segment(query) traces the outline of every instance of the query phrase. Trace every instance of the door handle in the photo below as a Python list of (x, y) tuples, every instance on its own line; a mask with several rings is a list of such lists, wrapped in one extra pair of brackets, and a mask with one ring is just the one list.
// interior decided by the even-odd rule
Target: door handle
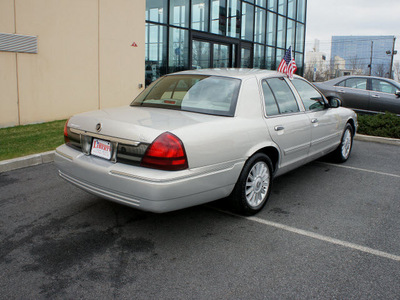
[(313, 118), (311, 121), (311, 123), (314, 123), (312, 124), (318, 123), (318, 119), (317, 118)]
[(274, 127), (275, 132), (276, 131), (280, 131), (285, 129), (284, 128), (282, 125), (278, 125)]
[(340, 93), (345, 93), (345, 90), (341, 90), (343, 89), (337, 91)]
[(372, 98), (380, 98), (380, 96), (378, 95), (371, 95)]

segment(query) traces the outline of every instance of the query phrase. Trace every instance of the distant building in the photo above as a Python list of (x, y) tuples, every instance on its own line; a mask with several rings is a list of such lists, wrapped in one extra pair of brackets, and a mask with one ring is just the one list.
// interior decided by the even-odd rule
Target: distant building
[[(331, 63), (334, 69), (334, 58), (337, 56), (341, 58), (345, 61), (345, 67), (341, 66), (340, 69), (352, 70), (353, 73), (360, 73), (368, 75), (373, 75), (385, 77), (390, 77), (391, 54), (387, 54), (387, 51), (392, 51), (395, 36), (332, 36), (331, 57)], [(372, 59), (372, 65), (371, 62), (371, 57)]]

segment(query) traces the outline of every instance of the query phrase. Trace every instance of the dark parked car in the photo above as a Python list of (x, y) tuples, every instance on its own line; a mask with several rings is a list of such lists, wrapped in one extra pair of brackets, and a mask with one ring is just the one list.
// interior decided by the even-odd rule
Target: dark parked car
[(336, 97), (340, 99), (344, 107), (348, 107), (360, 112), (373, 113), (384, 112), (388, 111), (396, 114), (400, 114), (400, 84), (396, 81), (380, 77), (364, 76), (345, 76), (314, 84), (327, 97)]

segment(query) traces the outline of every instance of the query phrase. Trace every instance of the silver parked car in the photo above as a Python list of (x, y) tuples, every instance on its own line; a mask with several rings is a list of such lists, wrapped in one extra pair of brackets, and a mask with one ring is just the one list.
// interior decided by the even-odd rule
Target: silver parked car
[(327, 97), (335, 97), (341, 100), (343, 106), (351, 108), (359, 112), (369, 113), (390, 112), (397, 114), (400, 114), (400, 84), (393, 80), (385, 78), (368, 76), (342, 76), (334, 79), (319, 83), (314, 83), (321, 92)]
[(339, 101), (332, 99), (329, 103), (319, 91), (303, 78), (296, 76), (291, 82), (283, 74), (271, 71), (243, 69), (205, 69), (193, 71), (185, 71), (165, 76), (153, 83), (128, 106), (78, 114), (68, 120), (64, 132), (66, 143), (57, 148), (55, 160), (62, 178), (95, 195), (143, 210), (155, 212), (166, 212), (204, 203), (227, 197), (238, 212), (248, 215), (256, 213), (265, 205), (271, 191), (271, 183), (273, 178), (331, 152), (338, 162), (345, 162), (350, 155), (353, 139), (357, 126), (356, 114), (351, 110), (339, 106)]

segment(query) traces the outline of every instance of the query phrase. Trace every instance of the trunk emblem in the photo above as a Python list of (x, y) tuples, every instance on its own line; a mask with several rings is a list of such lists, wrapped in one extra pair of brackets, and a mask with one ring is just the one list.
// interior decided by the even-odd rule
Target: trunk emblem
[(96, 126), (96, 131), (99, 132), (100, 132), (102, 128), (102, 124), (100, 123), (99, 122)]

